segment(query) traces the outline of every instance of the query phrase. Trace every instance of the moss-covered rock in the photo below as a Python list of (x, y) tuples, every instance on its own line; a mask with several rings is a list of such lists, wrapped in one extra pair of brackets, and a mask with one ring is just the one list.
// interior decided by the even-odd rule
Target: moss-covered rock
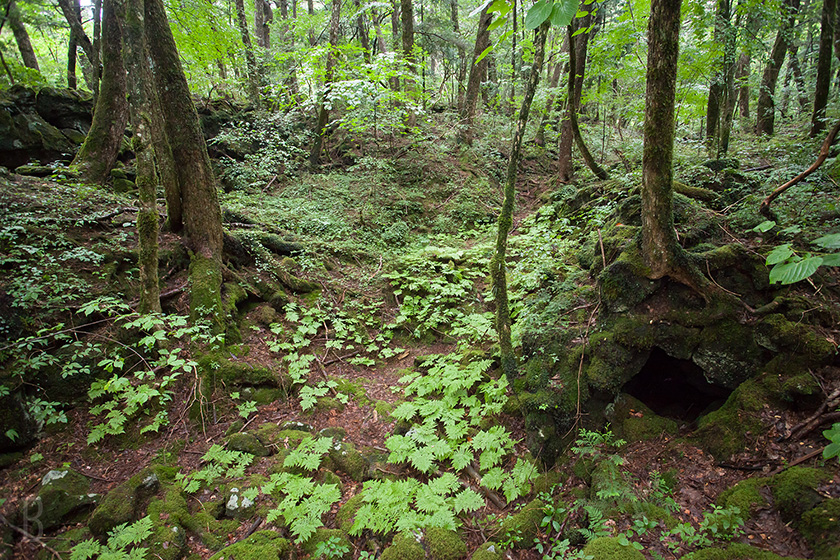
[(160, 489), (160, 480), (152, 468), (146, 468), (109, 492), (96, 508), (88, 521), (88, 525), (92, 533), (99, 538), (103, 538), (116, 526), (125, 523), (130, 523), (140, 518), (148, 501)]
[(816, 364), (826, 363), (835, 355), (835, 346), (823, 337), (817, 335), (813, 329), (804, 324), (787, 320), (783, 314), (772, 314), (763, 318), (754, 328), (754, 338), (759, 345), (774, 352), (794, 353), (806, 356)]
[(650, 440), (665, 434), (676, 435), (678, 431), (678, 424), (673, 420), (659, 416), (643, 403), (630, 395), (621, 393), (614, 403), (612, 418), (612, 425), (619, 436), (630, 442)]
[(265, 457), (271, 455), (271, 450), (262, 443), (258, 437), (250, 433), (235, 433), (227, 438), (227, 449), (242, 452), (261, 457)]
[(251, 517), (255, 510), (255, 505), (254, 501), (243, 495), (238, 487), (231, 487), (226, 495), (225, 508), (225, 517), (232, 519), (246, 519)]
[(385, 549), (380, 557), (381, 560), (425, 560), (425, 553), (422, 547), (411, 534), (398, 534), (393, 540), (390, 546)]
[(643, 301), (657, 290), (660, 284), (660, 280), (652, 280), (648, 278), (649, 269), (643, 264), (639, 250), (635, 243), (630, 243), (617, 259), (600, 273), (598, 278), (602, 301), (610, 312), (619, 313), (628, 311)]
[(803, 514), (797, 526), (800, 531), (813, 548), (817, 559), (835, 560), (840, 552), (840, 499), (834, 498), (826, 500)]
[(697, 440), (700, 446), (718, 458), (725, 459), (744, 448), (749, 440), (754, 439), (762, 427), (759, 414), (770, 401), (769, 391), (757, 380), (751, 379), (738, 386), (721, 408), (698, 418), (698, 428), (691, 437)]
[[(87, 527), (76, 527), (61, 533), (50, 540), (50, 546), (55, 550), (63, 551), (70, 550), (75, 545), (92, 538), (93, 536)], [(48, 550), (42, 548), (35, 556), (35, 560), (54, 560), (55, 556)], [(7, 560), (12, 558), (11, 555), (7, 557), (0, 553), (0, 559)]]
[(337, 470), (341, 470), (357, 482), (363, 482), (367, 477), (369, 464), (365, 458), (355, 447), (352, 443), (334, 441), (328, 455), (329, 461)]
[(364, 498), (362, 494), (357, 494), (349, 499), (347, 502), (340, 507), (336, 515), (336, 523), (340, 529), (346, 533), (349, 533), (355, 520), (355, 515), (364, 504)]
[(702, 368), (708, 381), (732, 389), (756, 374), (758, 366), (766, 361), (765, 354), (753, 340), (751, 327), (743, 325), (732, 319), (726, 319), (705, 327), (700, 335), (700, 341), (692, 356), (692, 361)]
[(197, 361), (199, 370), (203, 377), (215, 385), (220, 384), (228, 388), (242, 386), (264, 386), (278, 388), (288, 387), (291, 385), (285, 377), (279, 373), (263, 367), (255, 367), (242, 361), (230, 359), (228, 352), (214, 351), (199, 356)]
[(467, 554), (467, 545), (456, 531), (435, 527), (431, 527), (425, 530), (425, 541), (429, 554), (430, 560), (461, 560), (466, 558)]
[(739, 543), (735, 543), (726, 548), (708, 548), (683, 556), (681, 560), (798, 560), (794, 558), (782, 557), (774, 553), (756, 548), (746, 544)]
[(335, 554), (329, 558), (340, 558), (344, 560), (349, 560), (353, 558), (353, 548), (347, 535), (342, 531), (338, 529), (330, 529), (322, 527), (316, 530), (303, 545), (303, 550), (313, 558), (323, 558), (323, 555), (316, 555), (320, 544), (323, 543), (322, 547), (327, 546)]
[(787, 522), (799, 520), (804, 513), (823, 501), (822, 497), (817, 491), (818, 486), (831, 477), (826, 471), (807, 467), (796, 466), (785, 470), (773, 477), (772, 486), (772, 492), (775, 506), (780, 512)]
[(499, 545), (492, 541), (488, 541), (478, 547), (473, 553), (470, 560), (503, 560), (505, 557)]
[(290, 542), (283, 538), (275, 531), (266, 530), (257, 532), (246, 539), (230, 546), (212, 556), (210, 560), (227, 560), (231, 559), (242, 560), (285, 560), (290, 558), (291, 548)]
[(546, 505), (542, 500), (537, 499), (528, 503), (520, 510), (516, 513), (502, 520), (500, 526), (502, 534), (512, 537), (517, 539), (514, 546), (517, 548), (528, 548), (532, 546), (539, 531), (541, 522), (544, 515), (544, 509)]
[(611, 537), (602, 537), (591, 540), (583, 549), (583, 554), (592, 557), (592, 560), (644, 560), (645, 557), (637, 550), (631, 546), (622, 545), (617, 538)]
[(770, 483), (770, 479), (765, 477), (758, 477), (743, 480), (737, 483), (736, 485), (725, 490), (719, 495), (716, 501), (717, 505), (728, 508), (737, 507), (745, 516), (768, 504), (767, 501), (761, 494), (761, 489)]
[(36, 517), (45, 531), (64, 524), (80, 521), (95, 505), (99, 497), (95, 494), (89, 494), (90, 481), (82, 475), (70, 469), (51, 470), (43, 477), (41, 486), (35, 499), (31, 502), (27, 502), (22, 517), (30, 519)]

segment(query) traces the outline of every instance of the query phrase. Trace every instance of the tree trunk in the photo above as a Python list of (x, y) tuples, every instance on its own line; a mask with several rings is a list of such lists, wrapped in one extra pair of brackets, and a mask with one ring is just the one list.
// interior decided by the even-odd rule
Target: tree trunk
[(340, 19), (341, 4), (341, 0), (333, 0), (329, 37), (329, 48), (326, 65), (324, 83), (324, 87), (319, 99), (319, 110), (315, 133), (316, 135), (310, 155), (310, 166), (315, 169), (320, 163), (320, 156), (323, 145), (323, 140), (325, 133), (325, 129), (329, 119), (329, 109), (326, 101), (329, 96), (333, 81), (334, 68), (335, 64), (335, 56), (334, 52), (338, 41), (338, 35)]
[(517, 372), (516, 359), (511, 342), (511, 319), (507, 292), (506, 271), (506, 251), (508, 235), (512, 226), (516, 179), (521, 153), (522, 142), (528, 120), (530, 108), (539, 80), (545, 52), (545, 46), (549, 25), (548, 20), (537, 29), (535, 41), (535, 52), (530, 74), (511, 145), (511, 149), (507, 167), (504, 200), (498, 221), (498, 229), (495, 252), (490, 264), (490, 271), (496, 307), (496, 326), (500, 343), (502, 372), (512, 381)]
[(129, 110), (126, 98), (126, 71), (123, 64), (120, 25), (114, 10), (113, 0), (105, 0), (103, 7), (102, 52), (103, 72), (91, 127), (83, 144), (72, 162), (77, 167), (85, 180), (97, 183), (103, 183), (109, 179), (110, 173), (120, 151), (129, 115)]
[(246, 80), (249, 100), (255, 107), (259, 108), (260, 104), (259, 87), (259, 81), (256, 61), (248, 29), (244, 6), (244, 0), (235, 0), (235, 4), (237, 15), (237, 22), (245, 51), (247, 76)]
[[(706, 118), (706, 131), (705, 136), (707, 148), (711, 155), (718, 151), (719, 141), (719, 129), (721, 121), (721, 110), (725, 100), (725, 64), (726, 53), (716, 64), (709, 90)], [(729, 0), (718, 0), (716, 11), (714, 29), (714, 39), (716, 44), (725, 45), (730, 23), (731, 13)]]
[(400, 8), (400, 0), (391, 0), (392, 11), (391, 12), (392, 42), (392, 47), (394, 52), (399, 52), (400, 48), (401, 35), (400, 30), (401, 11)]
[(77, 45), (82, 48), (91, 65), (92, 75), (90, 86), (95, 96), (98, 89), (100, 60), (98, 52), (93, 47), (92, 43), (85, 33), (79, 16), (72, 0), (58, 0), (59, 5), (67, 22), (70, 27), (71, 33)]
[(68, 40), (66, 78), (67, 76), (67, 87), (70, 89), (77, 89), (78, 85), (76, 70), (77, 60), (77, 47), (78, 47), (75, 36), (72, 32)]
[[(574, 131), (568, 115), (579, 110), (585, 72), (587, 49), (590, 33), (582, 33), (570, 39), (570, 51), (574, 47), (577, 66), (573, 82), (575, 93), (567, 98), (565, 116), (561, 124), (561, 130), (558, 148), (558, 179), (562, 182), (567, 182), (571, 180), (574, 174), (574, 169), (572, 155), (572, 145), (574, 141)], [(587, 16), (573, 20), (572, 26), (574, 31), (591, 26), (592, 20), (592, 10), (595, 6), (581, 6), (589, 12)]]
[(826, 127), (826, 109), (831, 83), (832, 47), (832, 42), (834, 38), (838, 6), (837, 0), (824, 0), (821, 23), (814, 104), (810, 137), (814, 138), (824, 131)]
[[(270, 5), (267, 0), (255, 0), (255, 34), (257, 45), (267, 51), (271, 46), (270, 35), (270, 24), (273, 20), (273, 13)], [(285, 13), (282, 17), (286, 18)]]
[(358, 12), (356, 20), (357, 33), (359, 37), (360, 44), (362, 48), (364, 59), (366, 63), (371, 63), (371, 53), (370, 40), (366, 25), (365, 24), (365, 18), (364, 13), (361, 8), (361, 0), (354, 0), (355, 7)]
[(757, 115), (756, 134), (774, 134), (775, 110), (774, 97), (778, 75), (782, 65), (788, 45), (788, 38), (795, 21), (796, 13), (799, 7), (799, 0), (785, 0), (782, 9), (781, 24), (774, 43), (769, 60), (763, 74), (757, 108)]
[(649, 22), (648, 51), (642, 180), (642, 221), (641, 242), (642, 256), (649, 269), (649, 278), (656, 279), (669, 274), (674, 266), (678, 245), (674, 227), (672, 203), (673, 195), (672, 172), (673, 147), (675, 123), (675, 103), (681, 0), (653, 0)]
[[(460, 112), (464, 102), (465, 87), (464, 89), (464, 81), (466, 74), (467, 63), (466, 56), (466, 50), (458, 37), (457, 47), (458, 53), (457, 80), (457, 107)], [(452, 29), (456, 36), (460, 36), (459, 15), (458, 0), (450, 0), (450, 18), (452, 25)]]
[(738, 104), (740, 116), (744, 119), (749, 119), (750, 115), (749, 106), (750, 94), (749, 85), (750, 63), (750, 55), (746, 53), (741, 53), (737, 65), (735, 76), (738, 94)]
[(33, 48), (27, 31), (20, 17), (20, 13), (14, 0), (11, 0), (7, 10), (8, 11), (7, 18), (11, 29), (14, 35), (24, 66), (35, 70), (40, 71), (36, 55)]
[(494, 17), (488, 12), (489, 3), (481, 12), (470, 72), (461, 116), (462, 129), (459, 130), (458, 142), (472, 146), (474, 132), (473, 127), (481, 86), (482, 78), (486, 72), (488, 61), (486, 56), (479, 61), (478, 59), (490, 45), (490, 38), (489, 27)]
[(797, 98), (799, 105), (799, 114), (806, 110), (809, 104), (809, 101), (805, 89), (805, 83), (798, 57), (798, 46), (793, 42), (789, 48), (789, 63), (791, 68), (795, 87), (797, 94)]
[(221, 300), (222, 264), (222, 223), (216, 183), (195, 107), (193, 103), (177, 50), (161, 0), (145, 0), (145, 19), (147, 36), (155, 38), (148, 45), (155, 82), (167, 135), (176, 167), (177, 181), (183, 215), (183, 231), (186, 245), (191, 252), (190, 276), (190, 305), (192, 318), (204, 317), (209, 319), (217, 332), (222, 330), (223, 313)]
[(139, 264), (141, 289), (139, 307), (140, 313), (161, 312), (158, 272), (158, 232), (159, 228), (156, 195), (157, 186), (151, 130), (152, 126), (151, 115), (155, 108), (152, 100), (151, 77), (148, 65), (143, 10), (143, 0), (106, 0), (106, 6), (113, 2), (115, 11), (122, 22), (122, 55), (128, 78), (129, 108), (130, 118), (134, 132), (133, 141), (139, 198), (139, 208), (137, 222), (139, 241)]
[(545, 130), (548, 125), (549, 120), (553, 111), (556, 97), (555, 91), (558, 86), (560, 76), (562, 72), (562, 65), (559, 63), (554, 64), (549, 84), (550, 92), (547, 99), (545, 109), (535, 136), (535, 143), (541, 147), (545, 147)]
[[(578, 124), (577, 115), (577, 111), (572, 109), (571, 104), (569, 104), (568, 120), (577, 146), (586, 164), (590, 169), (600, 180), (608, 180), (608, 175), (604, 169), (600, 167), (594, 159), (584, 142)], [(577, 48), (569, 48), (569, 65), (568, 98), (571, 99), (574, 97), (574, 88), (576, 87), (577, 67)], [(567, 37), (568, 35), (570, 45), (574, 45), (573, 32), (572, 26), (568, 26)]]

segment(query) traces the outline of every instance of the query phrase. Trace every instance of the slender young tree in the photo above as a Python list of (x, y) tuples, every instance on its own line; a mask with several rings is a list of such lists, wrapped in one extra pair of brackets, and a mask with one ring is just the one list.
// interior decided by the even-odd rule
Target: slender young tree
[[(59, 6), (70, 28), (71, 34), (75, 42), (83, 51), (87, 57), (91, 67), (91, 75), (88, 85), (96, 96), (99, 88), (99, 74), (100, 60), (98, 51), (94, 49), (91, 40), (86, 34), (82, 25), (80, 15), (73, 0), (58, 0)], [(88, 78), (86, 73), (84, 78)]]
[[(585, 162), (590, 169), (599, 179), (604, 180), (608, 179), (608, 174), (594, 159), (584, 141), (578, 124), (577, 111), (572, 109), (572, 104), (568, 104), (568, 111), (567, 116), (572, 133), (576, 144)], [(569, 66), (568, 97), (571, 99), (574, 95), (574, 89), (576, 80), (572, 78), (578, 75), (576, 71), (577, 65), (577, 48), (569, 48)], [(572, 31), (572, 27), (568, 26), (568, 35), (570, 45), (573, 45)]]
[(259, 81), (257, 65), (253, 47), (250, 37), (247, 22), (244, 5), (244, 0), (235, 0), (235, 4), (237, 16), (237, 22), (245, 52), (246, 62), (246, 71), (247, 75), (246, 79), (249, 101), (256, 107), (260, 107), (259, 85)]
[(487, 73), (488, 57), (484, 56), (480, 61), (479, 58), (490, 45), (490, 36), (489, 27), (494, 17), (489, 12), (489, 2), (481, 12), (479, 20), (477, 34), (472, 61), (463, 107), (461, 113), (461, 119), (462, 127), (458, 135), (458, 142), (472, 146), (474, 121), (481, 87), (482, 77)]
[(834, 38), (836, 21), (838, 10), (838, 0), (824, 0), (821, 18), (816, 84), (810, 134), (812, 138), (817, 136), (826, 129), (825, 115), (831, 84), (832, 44)]
[(498, 229), (494, 255), (491, 260), (490, 271), (496, 307), (496, 327), (500, 341), (501, 361), (502, 370), (510, 380), (516, 375), (517, 367), (511, 339), (511, 319), (507, 292), (506, 271), (506, 251), (508, 236), (512, 226), (517, 172), (521, 155), (521, 147), (532, 103), (539, 81), (544, 58), (546, 40), (550, 23), (547, 19), (536, 31), (534, 58), (515, 129), (507, 166), (503, 205), (498, 220)]
[(103, 5), (102, 55), (103, 67), (102, 75), (91, 127), (82, 146), (73, 161), (84, 179), (93, 182), (102, 183), (108, 180), (120, 150), (129, 116), (129, 110), (126, 98), (126, 71), (123, 63), (120, 24), (115, 12), (115, 6), (111, 0), (106, 0)]
[(757, 108), (757, 115), (756, 134), (774, 134), (775, 110), (774, 96), (779, 73), (788, 47), (790, 32), (794, 25), (796, 16), (799, 6), (800, 0), (784, 0), (782, 7), (781, 24), (773, 45), (769, 59), (762, 78)]
[(319, 110), (315, 133), (316, 135), (310, 155), (310, 166), (314, 168), (320, 164), (320, 159), (326, 127), (329, 120), (329, 106), (327, 102), (334, 78), (335, 56), (334, 52), (338, 42), (341, 6), (341, 0), (332, 0), (332, 9), (329, 36), (329, 50), (327, 56), (323, 91), (319, 96)]
[(7, 9), (7, 19), (16, 41), (24, 66), (35, 70), (40, 71), (39, 65), (26, 28), (21, 18), (20, 11), (16, 4), (15, 0), (11, 0)]

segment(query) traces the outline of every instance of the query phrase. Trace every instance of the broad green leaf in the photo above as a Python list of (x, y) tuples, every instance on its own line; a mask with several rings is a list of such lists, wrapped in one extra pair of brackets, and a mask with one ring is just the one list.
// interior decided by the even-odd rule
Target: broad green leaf
[(836, 249), (840, 248), (840, 233), (835, 233), (837, 234), (832, 234), (823, 236), (817, 239), (812, 242), (813, 244), (826, 249)]
[(502, 17), (497, 17), (488, 27), (488, 31), (492, 31), (501, 27), (507, 24), (508, 20), (506, 18)]
[(766, 220), (753, 228), (751, 230), (759, 233), (763, 233), (768, 231), (773, 228), (776, 224), (776, 222), (771, 220)]
[(488, 12), (493, 13), (498, 13), (502, 17), (506, 16), (511, 10), (512, 6), (510, 3), (504, 0), (496, 0), (489, 6)]
[(777, 264), (770, 270), (769, 280), (771, 284), (778, 282), (784, 285), (795, 283), (811, 276), (822, 263), (823, 259), (820, 257), (810, 257), (800, 261), (783, 264)]
[(773, 249), (768, 255), (766, 261), (766, 265), (771, 266), (788, 260), (794, 253), (790, 244), (784, 244)]
[(525, 23), (526, 29), (531, 30), (536, 29), (552, 15), (552, 11), (554, 8), (554, 3), (550, 0), (540, 0), (530, 8), (526, 14)]
[(575, 17), (578, 11), (578, 2), (574, 0), (562, 0), (559, 2), (555, 3), (551, 16), (551, 22), (552, 26), (561, 28), (569, 25)]
[(822, 256), (823, 260), (821, 266), (840, 266), (840, 253), (836, 254), (832, 254)]

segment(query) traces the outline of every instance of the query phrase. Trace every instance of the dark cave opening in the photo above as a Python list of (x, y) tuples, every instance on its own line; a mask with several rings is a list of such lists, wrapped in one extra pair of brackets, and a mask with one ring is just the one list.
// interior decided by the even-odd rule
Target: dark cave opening
[(649, 358), (638, 374), (625, 384), (622, 391), (641, 401), (658, 415), (684, 421), (693, 422), (701, 415), (712, 411), (720, 407), (731, 393), (730, 389), (708, 382), (702, 369), (691, 361), (673, 358), (659, 348), (653, 348)]

